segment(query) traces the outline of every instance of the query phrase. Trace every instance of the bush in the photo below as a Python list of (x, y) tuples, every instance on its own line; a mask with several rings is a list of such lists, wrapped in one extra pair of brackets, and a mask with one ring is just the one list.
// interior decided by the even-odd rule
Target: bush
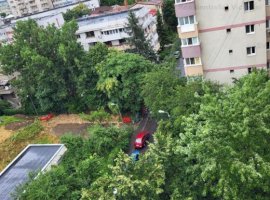
[(35, 122), (16, 132), (11, 138), (12, 141), (20, 141), (30, 139), (34, 137), (36, 135), (40, 133), (43, 129), (43, 128), (40, 123), (39, 121), (35, 121)]
[(105, 111), (104, 108), (102, 108), (96, 111), (91, 112), (89, 115), (83, 113), (79, 115), (81, 116), (80, 117), (85, 120), (93, 122), (99, 122), (99, 123), (103, 121), (111, 119), (110, 118), (110, 114)]
[(22, 109), (4, 109), (3, 112), (4, 115), (12, 115), (21, 114), (25, 114), (25, 111)]
[(18, 122), (22, 121), (22, 119), (12, 116), (1, 116), (0, 119), (0, 126), (4, 126), (14, 122)]
[(10, 108), (10, 105), (7, 101), (0, 99), (0, 115), (4, 114), (4, 110)]

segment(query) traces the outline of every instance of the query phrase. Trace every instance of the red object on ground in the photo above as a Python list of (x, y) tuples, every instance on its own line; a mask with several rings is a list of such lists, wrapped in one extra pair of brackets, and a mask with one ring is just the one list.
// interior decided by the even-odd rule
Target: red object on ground
[(51, 113), (40, 117), (39, 119), (42, 121), (47, 121), (54, 117), (55, 116)]
[(150, 138), (150, 132), (148, 131), (143, 131), (141, 132), (136, 135), (136, 139), (134, 145), (135, 148), (138, 149), (142, 148), (146, 145), (146, 141)]
[(128, 123), (132, 123), (132, 119), (130, 117), (126, 116), (122, 118), (123, 123), (130, 124)]

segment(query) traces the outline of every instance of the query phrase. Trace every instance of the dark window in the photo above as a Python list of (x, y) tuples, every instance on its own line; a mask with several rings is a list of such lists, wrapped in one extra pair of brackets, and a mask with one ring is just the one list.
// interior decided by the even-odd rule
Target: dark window
[(248, 25), (244, 26), (246, 27), (246, 33), (253, 33), (254, 31), (254, 25)]
[(227, 7), (226, 5), (224, 9), (226, 10), (224, 11), (226, 11), (230, 10), (229, 9), (228, 5)]
[(76, 35), (78, 39), (79, 37), (80, 39), (80, 35)]
[(252, 72), (252, 68), (248, 68), (248, 73), (250, 74)]
[(226, 30), (228, 34), (229, 33), (231, 32), (231, 31), (230, 27), (229, 29)]
[(229, 50), (230, 55), (232, 52), (233, 54), (233, 50)]
[(234, 74), (234, 70), (230, 70), (231, 75), (233, 72)]
[(91, 32), (86, 32), (86, 37), (95, 37), (94, 31), (89, 31)]
[(269, 49), (270, 49), (270, 42), (267, 42), (266, 44), (266, 48)]
[(244, 9), (245, 11), (254, 10), (254, 1), (246, 1), (248, 2), (244, 2)]

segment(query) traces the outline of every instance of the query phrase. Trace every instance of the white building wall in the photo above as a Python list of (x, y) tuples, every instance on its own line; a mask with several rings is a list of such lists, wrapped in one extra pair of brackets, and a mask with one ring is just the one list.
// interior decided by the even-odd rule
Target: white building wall
[[(123, 50), (123, 46), (128, 47), (124, 44), (118, 43), (122, 40), (130, 37), (124, 30), (127, 25), (128, 21), (128, 11), (123, 11), (125, 12), (121, 12), (113, 14), (109, 14), (100, 16), (84, 18), (78, 20), (79, 30), (76, 32), (78, 36), (78, 41), (81, 43), (85, 50), (87, 50), (97, 42), (103, 42), (101, 43), (111, 42), (112, 46)], [(156, 18), (149, 14), (149, 10), (146, 8), (140, 8), (134, 10), (134, 11), (140, 22), (145, 30), (145, 35), (151, 39), (152, 45), (156, 51), (159, 49), (158, 36), (156, 30)], [(87, 37), (87, 33), (92, 31), (94, 32), (94, 36), (90, 37)], [(109, 34), (106, 34), (108, 30)]]

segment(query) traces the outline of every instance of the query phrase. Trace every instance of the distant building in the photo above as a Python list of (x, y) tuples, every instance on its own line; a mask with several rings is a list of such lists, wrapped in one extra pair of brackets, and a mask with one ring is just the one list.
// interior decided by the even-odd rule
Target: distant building
[(12, 107), (17, 108), (21, 107), (20, 101), (18, 99), (15, 93), (15, 91), (11, 85), (10, 83), (11, 81), (12, 80), (16, 78), (15, 74), (14, 76), (8, 76), (0, 74), (0, 99), (8, 101), (12, 106)]
[(183, 54), (185, 72), (187, 76), (195, 76), (200, 75), (207, 79), (224, 83), (231, 84), (235, 80), (251, 72), (253, 68), (266, 69), (270, 67), (270, 1), (240, 0), (226, 0), (222, 1), (206, 0), (175, 0), (175, 10), (178, 21), (178, 33), (181, 40), (182, 56)]
[(94, 8), (99, 7), (100, 3), (99, 0), (48, 0), (7, 0), (10, 7), (11, 11), (15, 18), (22, 17), (42, 12), (58, 8), (66, 7), (63, 9), (67, 10), (67, 5), (68, 6), (72, 6), (69, 9), (76, 7), (71, 5), (77, 5), (81, 3), (87, 4), (85, 5), (90, 8)]
[(11, 10), (7, 1), (0, 1), (0, 13), (5, 13), (6, 15), (7, 16), (11, 14), (12, 14)]
[(160, 47), (158, 40), (158, 36), (156, 30), (156, 17), (151, 14), (150, 10), (145, 7), (131, 8), (124, 6), (116, 6), (112, 7), (101, 7), (95, 10), (90, 16), (86, 16), (77, 20), (80, 29), (76, 32), (78, 40), (81, 43), (85, 50), (87, 50), (98, 42), (104, 43), (111, 47), (123, 50), (131, 47), (127, 44), (127, 40), (130, 36), (126, 33), (126, 29), (128, 21), (128, 12), (133, 11), (138, 19), (143, 28), (145, 33), (145, 37), (149, 39), (153, 48), (156, 52)]
[[(18, 21), (23, 20), (33, 19), (41, 26), (45, 26), (45, 27), (49, 24), (55, 24), (56, 27), (61, 28), (64, 23), (63, 13), (67, 12), (67, 10), (71, 9), (77, 6), (79, 3), (75, 4), (74, 4), (62, 7), (52, 9), (47, 11), (41, 12), (27, 16), (14, 19), (5, 24), (0, 26), (0, 44), (10, 44), (13, 40), (13, 29)], [(90, 0), (82, 2), (89, 8), (89, 9), (94, 10), (98, 7), (99, 7), (99, 0)]]
[[(151, 0), (149, 1), (139, 1), (135, 3), (136, 4), (131, 7), (135, 8), (142, 7), (142, 6), (147, 8), (151, 10), (153, 11), (151, 12), (155, 13), (158, 11), (162, 14), (162, 12), (163, 0)], [(153, 12), (155, 10), (156, 12)]]

